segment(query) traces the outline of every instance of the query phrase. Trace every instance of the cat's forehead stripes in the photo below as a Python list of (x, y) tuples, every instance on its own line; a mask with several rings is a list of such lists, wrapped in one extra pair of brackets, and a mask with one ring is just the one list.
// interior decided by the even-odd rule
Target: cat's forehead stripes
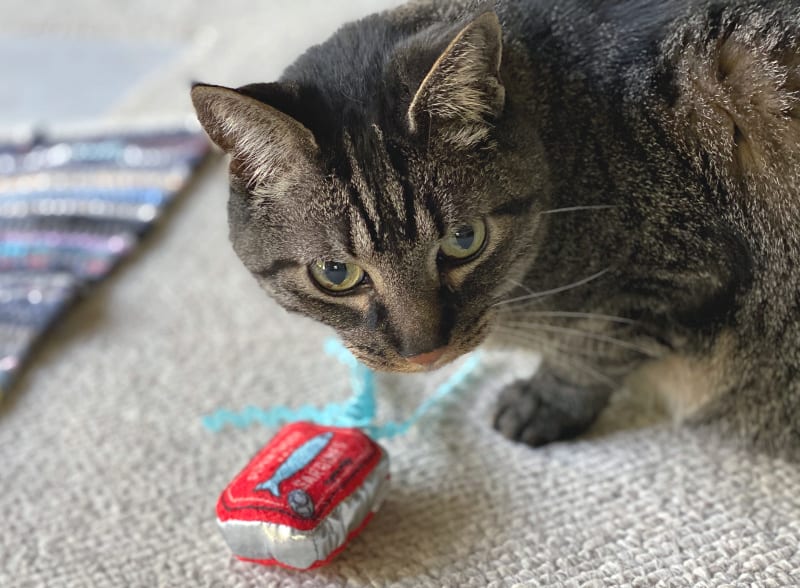
[(350, 224), (350, 231), (349, 236), (351, 253), (354, 257), (358, 257), (368, 255), (376, 250), (376, 245), (379, 241), (377, 233), (374, 231), (374, 227), (367, 218), (365, 213), (357, 196), (350, 192), (350, 207), (348, 211), (348, 217)]
[(342, 133), (342, 151), (341, 166), (338, 170), (340, 179), (346, 186), (350, 208), (349, 213), (352, 241), (364, 252), (380, 252), (392, 249), (404, 243), (411, 243), (437, 235), (437, 218), (442, 217), (439, 210), (429, 210), (435, 203), (430, 197), (422, 197), (413, 186), (409, 177), (408, 163), (399, 147), (386, 139), (383, 132), (377, 124), (370, 124), (361, 131), (349, 130)]
[(378, 202), (375, 191), (380, 188), (371, 184), (373, 182), (368, 182), (366, 176), (356, 155), (353, 140), (349, 132), (345, 131), (343, 135), (343, 141), (345, 153), (348, 160), (350, 171), (350, 181), (363, 208), (363, 212), (365, 219), (371, 222), (376, 236), (381, 234), (382, 224), (382, 220), (378, 210)]
[(397, 220), (406, 219), (406, 224), (402, 224), (398, 227), (404, 236), (410, 239), (414, 238), (416, 229), (408, 232), (407, 221), (409, 214), (409, 205), (405, 197), (404, 187), (401, 183), (400, 171), (397, 165), (394, 165), (390, 157), (388, 149), (383, 133), (378, 125), (374, 124), (370, 126), (375, 138), (375, 145), (374, 154), (382, 169), (386, 171), (384, 178), (384, 194), (393, 208), (394, 215)]

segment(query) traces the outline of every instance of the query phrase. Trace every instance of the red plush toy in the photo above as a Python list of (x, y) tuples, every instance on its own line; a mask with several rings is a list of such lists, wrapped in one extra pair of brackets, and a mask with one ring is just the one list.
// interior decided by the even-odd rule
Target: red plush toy
[(217, 503), (217, 518), (225, 540), (238, 558), (243, 560), (298, 569), (309, 569), (325, 564), (343, 549), (347, 542), (360, 532), (378, 509), (388, 489), (389, 463), (387, 454), (379, 445), (358, 429), (321, 426), (308, 423), (293, 423), (284, 427), (251, 461), (234, 479), (222, 493)]

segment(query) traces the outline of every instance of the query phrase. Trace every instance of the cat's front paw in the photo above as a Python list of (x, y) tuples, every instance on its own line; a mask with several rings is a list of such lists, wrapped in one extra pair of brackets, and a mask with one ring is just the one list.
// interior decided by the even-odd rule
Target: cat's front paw
[(501, 393), (495, 414), (494, 425), (495, 429), (509, 439), (525, 443), (532, 446), (540, 446), (564, 437), (562, 430), (562, 421), (566, 420), (564, 415), (558, 410), (554, 410), (552, 406), (544, 400), (532, 381), (528, 380), (518, 380), (506, 387)]
[(582, 433), (589, 428), (607, 402), (608, 394), (595, 391), (586, 391), (561, 381), (547, 374), (540, 374), (529, 380), (517, 380), (505, 388), (500, 395), (494, 420), (494, 428), (509, 439), (533, 446), (540, 446), (554, 441), (572, 438)]

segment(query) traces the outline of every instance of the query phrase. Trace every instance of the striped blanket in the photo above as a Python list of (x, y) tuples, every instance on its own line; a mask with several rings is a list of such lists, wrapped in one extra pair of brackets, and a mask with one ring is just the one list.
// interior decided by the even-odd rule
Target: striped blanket
[(41, 336), (75, 299), (108, 274), (136, 245), (186, 183), (208, 152), (208, 144), (203, 134), (194, 128), (180, 126), (167, 129), (100, 132), (83, 135), (53, 135), (33, 136), (24, 141), (0, 145), (0, 395), (9, 388), (32, 349)]

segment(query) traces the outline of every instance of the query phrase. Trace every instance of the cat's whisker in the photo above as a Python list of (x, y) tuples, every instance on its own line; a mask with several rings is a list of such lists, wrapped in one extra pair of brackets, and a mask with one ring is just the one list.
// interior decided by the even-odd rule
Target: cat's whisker
[(534, 294), (534, 291), (530, 288), (522, 283), (516, 280), (509, 278), (505, 278), (505, 280), (513, 285), (526, 291), (530, 294)]
[(527, 310), (511, 311), (501, 314), (507, 315), (509, 319), (517, 319), (531, 317), (571, 318), (579, 319), (598, 320), (632, 325), (639, 324), (639, 321), (623, 317), (618, 316), (584, 312), (560, 311), (545, 311)]
[(565, 335), (582, 337), (611, 344), (637, 352), (650, 357), (659, 357), (656, 353), (647, 349), (642, 346), (607, 335), (599, 333), (594, 333), (580, 329), (564, 327), (542, 323), (528, 323), (515, 327), (505, 327), (508, 329), (524, 332), (546, 331)]
[[(581, 353), (575, 348), (566, 348), (531, 333), (526, 333), (524, 337), (513, 333), (508, 333), (508, 337), (512, 339), (516, 338), (523, 343), (531, 343), (537, 346), (534, 350), (546, 355), (547, 359), (550, 363), (561, 364), (567, 367), (573, 368), (593, 378), (599, 379), (612, 386), (616, 387), (618, 383), (608, 376), (590, 366), (584, 361), (577, 358), (581, 356), (592, 358), (597, 357), (593, 354)], [(554, 351), (559, 353), (554, 355), (547, 352)]]
[(566, 367), (581, 372), (590, 377), (601, 381), (607, 384), (613, 388), (616, 388), (619, 384), (615, 380), (584, 362), (579, 360), (573, 356), (562, 356), (554, 360), (556, 364), (560, 363)]
[[(590, 358), (595, 358), (599, 356), (596, 353), (587, 349), (583, 349), (579, 347), (559, 344), (533, 333), (524, 333), (514, 330), (504, 329), (500, 327), (497, 329), (498, 333), (502, 334), (505, 340), (522, 344), (534, 351), (544, 354), (550, 351), (555, 351), (567, 355), (578, 355)], [(533, 343), (533, 347), (529, 346)]]
[(607, 273), (611, 268), (609, 267), (588, 277), (566, 285), (554, 288), (504, 300), (497, 302), (492, 305), (494, 307), (518, 303), (543, 297), (570, 290), (579, 287), (599, 278)]
[(568, 207), (553, 209), (546, 210), (539, 213), (540, 215), (551, 214), (556, 214), (581, 211), (594, 210), (614, 209), (620, 207), (617, 205), (588, 205), (584, 206), (578, 206)]

